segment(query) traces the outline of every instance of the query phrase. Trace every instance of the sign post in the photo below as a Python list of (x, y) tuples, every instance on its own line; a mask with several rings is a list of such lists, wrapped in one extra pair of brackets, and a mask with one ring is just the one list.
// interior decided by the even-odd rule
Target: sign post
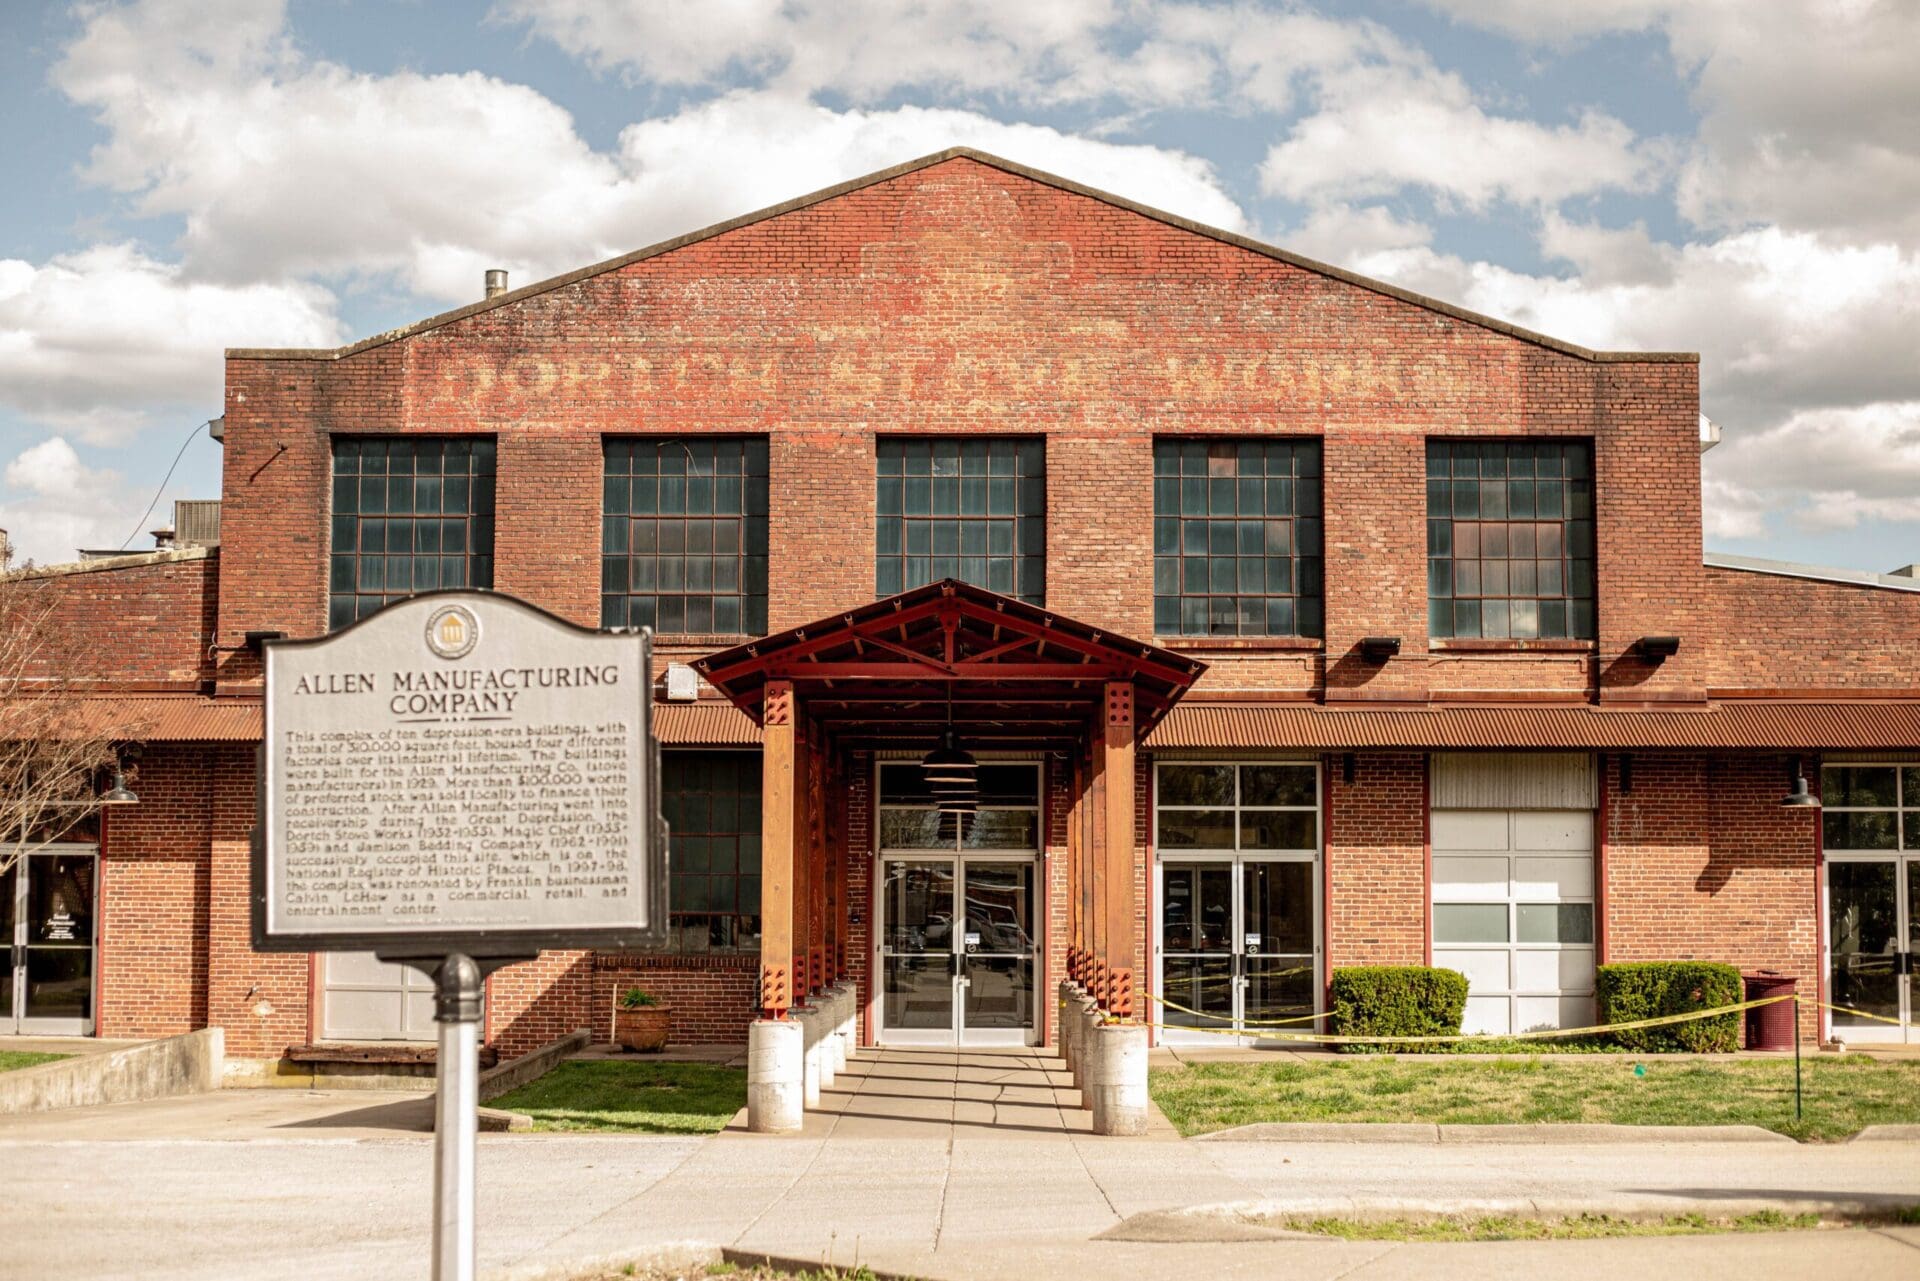
[(491, 592), (451, 591), (410, 596), (327, 638), (267, 642), (265, 740), (253, 853), (253, 946), (260, 951), (369, 951), (433, 975), (438, 1033), (433, 1274), (437, 1281), (467, 1281), (473, 1276), (479, 1035), (487, 974), (549, 948), (629, 948), (659, 943), (665, 933), (666, 835), (658, 795), (658, 746), (651, 733), (651, 633), (604, 633), (574, 626), (519, 600)]

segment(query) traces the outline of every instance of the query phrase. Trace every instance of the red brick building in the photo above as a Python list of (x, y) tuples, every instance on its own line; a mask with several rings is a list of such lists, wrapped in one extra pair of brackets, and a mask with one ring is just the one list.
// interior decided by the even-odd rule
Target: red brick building
[[(1069, 972), (1169, 1024), (1286, 1017), (1319, 1011), (1335, 966), (1433, 961), (1468, 973), (1472, 1031), (1587, 1023), (1597, 962), (1702, 957), (1797, 975), (1801, 991), (1906, 1020), (1906, 923), (1920, 918), (1920, 581), (1702, 557), (1698, 362), (1692, 354), (1592, 352), (969, 151), (934, 156), (335, 350), (228, 352), (220, 543), (41, 572), (99, 638), (98, 698), (142, 725), (135, 805), (113, 807), (60, 870), (85, 890), (84, 948), (20, 978), (10, 1017), (118, 1037), (223, 1025), (231, 1055), (274, 1060), (317, 1043), (429, 1039), (424, 987), (370, 958), (254, 954), (245, 903), (263, 634), (318, 635), (414, 590), (471, 585), (512, 593), (582, 625), (656, 627), (673, 841), (674, 945), (658, 954), (549, 954), (491, 979), (486, 1039), (512, 1052), (584, 1025), (605, 1037), (613, 992), (639, 983), (672, 1001), (680, 1041), (741, 1040), (754, 1014), (845, 973), (857, 982), (865, 1038), (949, 1042), (1052, 1040), (1052, 987)], [(943, 815), (919, 764), (947, 730), (978, 763), (975, 807)], [(1825, 808), (1782, 806), (1799, 769)], [(1838, 1015), (1846, 1039), (1907, 1033)]]

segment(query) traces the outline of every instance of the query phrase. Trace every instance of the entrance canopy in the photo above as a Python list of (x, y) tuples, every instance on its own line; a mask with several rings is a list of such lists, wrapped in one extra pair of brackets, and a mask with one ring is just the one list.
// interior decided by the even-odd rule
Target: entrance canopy
[(762, 729), (762, 954), (760, 1008), (771, 1019), (829, 990), (848, 973), (848, 864), (861, 854), (849, 846), (849, 757), (856, 750), (924, 751), (940, 743), (951, 724), (958, 747), (1049, 752), (1067, 794), (1068, 966), (1111, 1014), (1130, 1017), (1135, 969), (1133, 844), (1136, 747), (1205, 669), (1202, 663), (949, 578), (707, 657), (693, 666)]
[(757, 722), (764, 723), (768, 683), (788, 682), (816, 725), (837, 745), (850, 748), (925, 749), (936, 745), (950, 720), (963, 747), (1061, 749), (1083, 746), (1098, 723), (1108, 683), (1132, 685), (1136, 736), (1143, 739), (1206, 668), (1198, 661), (957, 580), (945, 579), (707, 657), (693, 664), (705, 679)]

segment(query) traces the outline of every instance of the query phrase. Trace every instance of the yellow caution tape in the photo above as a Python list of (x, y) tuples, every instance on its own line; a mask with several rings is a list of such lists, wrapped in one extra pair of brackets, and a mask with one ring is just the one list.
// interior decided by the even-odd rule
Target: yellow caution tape
[(1873, 1014), (1860, 1010), (1827, 1002), (1809, 1001), (1808, 1003), (1833, 1011), (1846, 1013), (1871, 1020), (1896, 1026), (1903, 1026), (1901, 1020)]
[(1198, 1028), (1160, 1023), (1153, 1025), (1163, 1029), (1314, 1044), (1445, 1044), (1564, 1038), (1585, 1035), (1598, 1035), (1667, 1026), (1737, 1013), (1786, 1001), (1799, 1001), (1798, 996), (1787, 994), (1678, 1014), (1605, 1025), (1567, 1029), (1546, 1029), (1498, 1035), (1489, 1034), (1428, 1036), (1349, 1036), (1300, 1032), (1249, 1032), (1233, 1029)]
[[(1281, 1019), (1246, 1019), (1241, 1021), (1244, 1026), (1281, 1026), (1314, 1021), (1331, 1017), (1331, 1011)], [(1148, 990), (1141, 994), (1147, 999), (1168, 1008), (1202, 1018), (1218, 1020), (1224, 1016), (1199, 1011), (1172, 1001)]]

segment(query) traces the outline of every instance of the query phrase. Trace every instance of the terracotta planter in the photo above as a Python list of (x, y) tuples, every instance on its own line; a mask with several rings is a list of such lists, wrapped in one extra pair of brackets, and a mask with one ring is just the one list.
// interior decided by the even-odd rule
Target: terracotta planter
[(668, 1043), (671, 1023), (671, 1005), (657, 1005), (631, 1009), (616, 1008), (614, 1015), (615, 1041), (627, 1051), (646, 1053), (662, 1052)]

